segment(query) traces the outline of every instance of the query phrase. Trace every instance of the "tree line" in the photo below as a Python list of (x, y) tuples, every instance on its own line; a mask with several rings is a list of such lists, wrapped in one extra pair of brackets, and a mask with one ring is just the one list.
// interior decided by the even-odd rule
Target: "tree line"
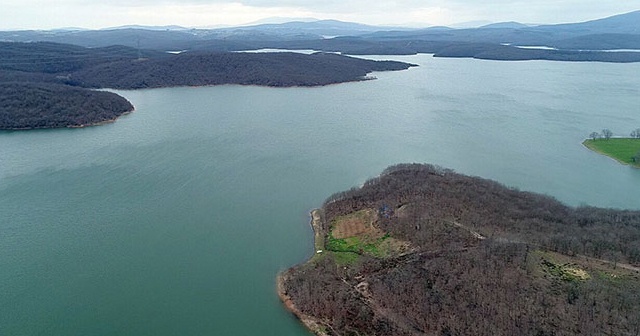
[(123, 114), (133, 110), (133, 106), (125, 98), (110, 92), (89, 90), (71, 87), (64, 85), (48, 83), (0, 83), (0, 129), (21, 129), (42, 128), (75, 127), (85, 126), (115, 119)]
[(152, 88), (172, 86), (191, 86), (233, 84), (270, 86), (274, 87), (315, 86), (362, 80), (370, 71), (400, 70), (408, 68), (409, 64), (390, 61), (372, 61), (331, 54), (320, 53), (309, 55), (293, 53), (193, 53), (155, 59), (137, 60), (125, 60), (106, 63), (90, 67), (74, 72), (69, 76), (68, 83), (85, 87), (105, 87), (121, 89), (129, 89)]
[[(589, 137), (593, 141), (597, 141), (595, 140), (602, 139), (609, 140), (613, 136), (613, 132), (608, 129), (603, 129), (601, 133), (595, 132), (590, 133)], [(640, 139), (640, 128), (635, 128), (637, 129), (632, 130), (629, 137), (633, 139)], [(640, 150), (631, 157), (631, 161), (635, 163), (640, 163)]]
[[(605, 128), (600, 133), (598, 132), (594, 132), (590, 133), (589, 137), (593, 140), (602, 139), (608, 140), (613, 136), (613, 132), (609, 129)], [(632, 138), (636, 139), (640, 139), (640, 128), (637, 128), (632, 131), (631, 132), (629, 136)]]

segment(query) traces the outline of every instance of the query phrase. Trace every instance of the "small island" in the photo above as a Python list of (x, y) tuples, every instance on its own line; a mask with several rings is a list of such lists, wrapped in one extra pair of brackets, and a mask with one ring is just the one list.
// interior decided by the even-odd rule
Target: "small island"
[(629, 165), (640, 169), (640, 128), (631, 132), (630, 137), (612, 137), (613, 133), (609, 130), (605, 129), (600, 133), (595, 132), (591, 133), (590, 138), (583, 141), (583, 145), (594, 152), (610, 157), (622, 164)]
[(333, 195), (318, 209), (313, 211), (311, 223), (315, 233), (315, 252), (307, 262), (284, 271), (277, 278), (277, 291), (286, 307), (316, 335), (627, 335), (640, 333), (640, 212), (586, 207), (569, 207), (550, 197), (508, 188), (492, 181), (458, 174), (450, 170), (430, 165), (403, 164), (387, 168), (381, 176), (368, 181), (362, 187)]

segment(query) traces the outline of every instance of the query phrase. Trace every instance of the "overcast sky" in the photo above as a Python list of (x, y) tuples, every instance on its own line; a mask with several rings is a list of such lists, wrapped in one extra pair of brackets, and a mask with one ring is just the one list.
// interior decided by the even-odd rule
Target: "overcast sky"
[(365, 0), (174, 0), (0, 0), (0, 29), (45, 29), (67, 27), (101, 28), (132, 24), (149, 25), (179, 25), (189, 27), (197, 27), (221, 25), (240, 25), (271, 17), (281, 17), (333, 19), (371, 24), (394, 25), (412, 24), (433, 25), (447, 25), (471, 21), (516, 21), (526, 23), (556, 23), (584, 21), (632, 11), (640, 9), (640, 0), (494, 0), (490, 1), (474, 0), (397, 0), (393, 1)]

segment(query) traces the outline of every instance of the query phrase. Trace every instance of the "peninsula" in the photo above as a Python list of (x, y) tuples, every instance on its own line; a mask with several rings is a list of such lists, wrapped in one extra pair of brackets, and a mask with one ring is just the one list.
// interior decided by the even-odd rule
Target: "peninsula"
[(282, 272), (278, 278), (278, 293), (285, 304), (315, 335), (568, 335), (591, 334), (632, 335), (640, 331), (640, 216), (640, 212), (584, 207), (569, 207), (547, 196), (511, 189), (489, 180), (458, 174), (450, 170), (428, 165), (404, 164), (391, 167), (359, 188), (333, 195), (311, 216), (316, 239), (316, 252), (309, 261)]
[(583, 142), (583, 145), (589, 149), (595, 152), (612, 158), (622, 164), (640, 168), (640, 138), (611, 138), (607, 139), (588, 139)]
[(114, 93), (109, 92), (89, 90), (62, 85), (47, 83), (0, 83), (0, 129), (11, 130), (37, 129), (67, 127), (80, 127), (91, 126), (113, 121), (120, 116), (133, 110), (131, 103), (124, 98)]
[(89, 48), (72, 45), (46, 42), (38, 43), (22, 43), (0, 42), (0, 129), (20, 129), (85, 126), (112, 120), (123, 114), (133, 110), (133, 106), (123, 98), (113, 93), (95, 91), (90, 89), (110, 88), (115, 89), (137, 89), (182, 86), (196, 86), (229, 84), (270, 86), (274, 87), (319, 86), (372, 79), (368, 74), (374, 71), (390, 71), (407, 69), (414, 65), (402, 62), (365, 60), (331, 53), (317, 53), (309, 55), (297, 53), (255, 53), (189, 52), (178, 54), (147, 50), (143, 51), (131, 47), (117, 46), (98, 48)]

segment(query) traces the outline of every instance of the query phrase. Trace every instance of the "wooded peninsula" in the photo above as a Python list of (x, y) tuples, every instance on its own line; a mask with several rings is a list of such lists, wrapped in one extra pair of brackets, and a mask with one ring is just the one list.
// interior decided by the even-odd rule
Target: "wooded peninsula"
[(387, 168), (381, 176), (368, 181), (361, 187), (333, 195), (312, 215), (312, 224), (316, 234), (316, 252), (308, 262), (284, 271), (278, 278), (278, 292), (285, 305), (316, 335), (637, 335), (640, 328), (640, 212), (589, 207), (569, 207), (548, 196), (516, 190), (485, 179), (458, 174), (450, 170), (430, 165), (404, 164)]
[(133, 110), (133, 106), (123, 98), (113, 93), (90, 90), (102, 88), (130, 89), (231, 84), (281, 87), (304, 86), (318, 86), (371, 79), (367, 75), (373, 71), (403, 70), (415, 65), (393, 61), (377, 61), (361, 59), (328, 53), (317, 53), (309, 55), (297, 53), (223, 53), (201, 52), (174, 54), (117, 46), (98, 48), (87, 48), (73, 45), (43, 42), (39, 43), (22, 43), (0, 42), (0, 129), (20, 129), (87, 126), (113, 120), (123, 114)]

